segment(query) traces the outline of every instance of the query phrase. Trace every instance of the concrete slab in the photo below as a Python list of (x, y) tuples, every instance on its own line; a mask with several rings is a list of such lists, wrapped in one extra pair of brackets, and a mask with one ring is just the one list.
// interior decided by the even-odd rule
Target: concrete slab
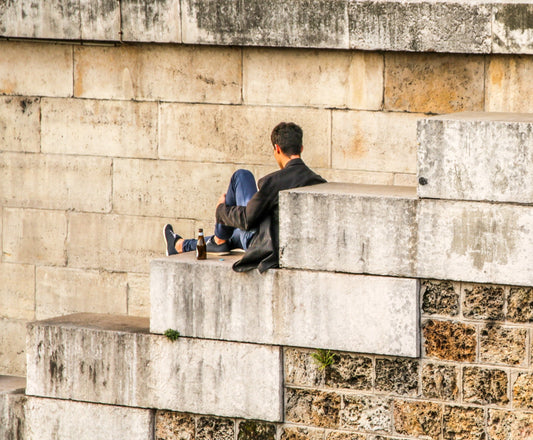
[(264, 274), (256, 272), (235, 273), (230, 266), (239, 256), (223, 257), (223, 262), (216, 258), (198, 262), (192, 253), (151, 261), (151, 332), (162, 333), (168, 328), (176, 328), (185, 336), (313, 348), (321, 347), (336, 350), (416, 357), (419, 353), (418, 288), (416, 280), (355, 275), (321, 271), (299, 270), (271, 270)]
[(0, 439), (6, 439), (21, 440), (26, 439), (25, 434), (25, 420), (24, 409), (26, 398), (24, 394), (25, 378), (21, 377), (0, 375)]
[(30, 395), (134, 407), (166, 409), (175, 411), (281, 422), (282, 414), (281, 348), (250, 344), (183, 338), (173, 342), (163, 335), (148, 334), (148, 319), (131, 317), (90, 314), (78, 314), (28, 324), (28, 359), (27, 394)]
[(533, 203), (533, 114), (505, 113), (477, 113), (461, 113), (424, 119), (418, 122), (418, 169), (419, 179), (418, 193), (421, 198), (430, 198), (528, 203)]
[(417, 200), (415, 188), (401, 187), (329, 183), (310, 187), (296, 189), (280, 193), (280, 259), (282, 267), (399, 276), (414, 276), (415, 270), (416, 238), (416, 206)]

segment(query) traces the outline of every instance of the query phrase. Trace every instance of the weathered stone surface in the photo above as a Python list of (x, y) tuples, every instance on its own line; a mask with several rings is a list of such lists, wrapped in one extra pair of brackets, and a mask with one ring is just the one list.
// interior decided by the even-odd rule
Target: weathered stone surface
[(177, 439), (182, 440), (195, 440), (195, 421), (192, 415), (166, 411), (157, 410), (155, 416), (155, 440), (173, 440)]
[(277, 440), (277, 434), (276, 425), (272, 424), (253, 421), (240, 421), (238, 428), (238, 440)]
[[(329, 431), (326, 436), (326, 440), (366, 440), (368, 437), (363, 434), (359, 434), (347, 432), (335, 431)], [(378, 438), (374, 436), (374, 439), (378, 440)]]
[(419, 363), (418, 360), (395, 358), (397, 359), (376, 359), (375, 374), (375, 390), (395, 393), (405, 395), (416, 395), (418, 391)]
[(459, 311), (459, 284), (448, 281), (432, 280), (423, 280), (421, 283), (422, 309), (423, 313), (432, 315), (434, 314), (441, 315), (456, 316)]
[(67, 222), (65, 213), (60, 211), (37, 210), (31, 209), (5, 208), (3, 214), (3, 247), (4, 261), (11, 262), (34, 264), (46, 264), (62, 266), (66, 264), (65, 243), (67, 232)]
[(117, 41), (121, 39), (121, 15), (120, 6), (121, 0), (93, 0), (89, 2), (80, 0), (80, 34), (82, 40), (98, 40)]
[(106, 101), (71, 99), (43, 99), (41, 105), (42, 118), (41, 127), (41, 135), (42, 141), (41, 148), (44, 153), (125, 157), (152, 158), (157, 157), (157, 144), (158, 108), (156, 103), (150, 103)]
[(510, 287), (507, 302), (507, 311), (506, 318), (511, 321), (521, 323), (526, 323), (533, 322), (533, 288), (519, 287)]
[(34, 266), (20, 264), (0, 263), (0, 318), (9, 318), (30, 320), (35, 318), (35, 270)]
[(527, 366), (527, 329), (495, 326), (485, 328), (480, 331), (480, 361), (493, 364), (502, 364), (516, 366)]
[(322, 429), (305, 428), (299, 427), (292, 427), (285, 424), (282, 428), (281, 440), (323, 440), (324, 436), (324, 430)]
[(396, 186), (410, 186), (414, 187), (418, 184), (418, 179), (416, 175), (415, 174), (411, 174), (395, 173), (394, 175), (393, 184)]
[(446, 440), (482, 440), (486, 439), (484, 427), (484, 413), (482, 408), (474, 408), (454, 406), (445, 406), (443, 417), (443, 438)]
[(199, 264), (192, 254), (183, 254), (177, 257), (153, 260), (151, 272), (151, 332), (162, 333), (169, 328), (176, 328), (185, 336), (313, 348), (320, 347), (344, 351), (387, 354), (416, 357), (418, 352), (418, 327), (417, 280), (364, 276), (316, 271), (272, 270), (262, 274), (255, 271), (244, 274), (232, 271), (231, 266), (240, 256), (225, 256), (223, 262), (214, 257)]
[[(384, 172), (362, 171), (342, 169), (335, 169), (313, 168), (315, 172), (316, 172), (329, 182), (375, 185), (394, 185), (394, 174), (390, 172)], [(409, 185), (411, 186), (417, 186), (416, 185)]]
[(241, 78), (242, 72), (241, 51), (235, 48), (216, 48), (196, 46), (168, 45), (135, 45), (115, 47), (78, 47), (74, 49), (75, 64), (74, 71), (74, 93), (76, 97), (104, 99), (127, 99), (190, 102), (241, 103)]
[(325, 368), (325, 382), (326, 386), (336, 388), (345, 388), (363, 390), (370, 390), (372, 386), (373, 366), (371, 358), (345, 353), (339, 353), (335, 355), (333, 364)]
[(145, 274), (128, 273), (127, 276), (128, 316), (149, 317), (150, 315), (150, 282), (149, 275)]
[[(357, 185), (327, 183), (280, 193), (280, 260), (282, 266), (306, 269), (407, 276), (415, 273), (414, 260), (416, 241), (416, 205), (417, 201), (412, 188)], [(304, 212), (313, 212), (312, 217), (300, 215)], [(316, 237), (328, 237), (328, 240), (317, 240)], [(345, 219), (358, 219), (350, 223)]]
[(418, 186), (419, 197), (464, 200), (477, 200), (526, 203), (533, 203), (533, 114), (501, 113), (463, 113), (435, 117), (419, 121), (418, 130), (419, 147), (418, 152), (418, 173), (428, 183)]
[(477, 342), (476, 329), (474, 326), (460, 323), (445, 321), (427, 320), (422, 327), (424, 342), (425, 353), (427, 357), (433, 357), (446, 360), (450, 360), (462, 362), (473, 362), (476, 358), (476, 348)]
[(383, 94), (383, 56), (377, 53), (351, 52), (285, 50), (258, 49), (249, 49), (244, 51), (243, 66), (243, 101), (249, 104), (322, 107), (345, 108), (368, 110), (381, 110)]
[(7, 376), (0, 376), (0, 438), (8, 440), (25, 440), (25, 420), (24, 409), (26, 402), (26, 397), (24, 394), (25, 381), (23, 377)]
[(0, 155), (0, 203), (12, 206), (51, 209), (73, 209), (89, 212), (108, 212), (111, 208), (111, 201), (112, 163), (110, 158), (34, 154), (6, 153)]
[(27, 393), (33, 395), (147, 408), (164, 408), (177, 411), (280, 422), (282, 405), (280, 390), (282, 386), (280, 347), (183, 338), (173, 342), (164, 336), (148, 334), (148, 319), (141, 318), (88, 314), (78, 314), (30, 324), (28, 328), (28, 356)]
[[(69, 232), (66, 244), (69, 266), (79, 268), (86, 268), (149, 273), (149, 260), (165, 254), (165, 243), (162, 237), (162, 231), (165, 223), (172, 223), (175, 231), (185, 237), (193, 237), (195, 229), (192, 221), (168, 218), (120, 215), (113, 215), (82, 213), (69, 213), (68, 217), (69, 225)], [(127, 234), (117, 233), (117, 224)]]
[(160, 0), (156, 2), (146, 2), (138, 0), (121, 0), (122, 32), (122, 40), (127, 41), (152, 42), (168, 42), (177, 43), (181, 42), (181, 25), (180, 0)]
[(235, 422), (232, 420), (213, 417), (199, 417), (197, 424), (197, 434), (196, 438), (199, 440), (234, 440), (235, 436)]
[[(42, 96), (56, 96), (63, 97), (72, 95), (72, 50), (70, 46), (41, 43), (19, 43), (0, 41), (0, 51), (2, 55), (0, 62), (0, 94), (11, 95)], [(34, 72), (39, 72), (38, 76)]]
[(32, 397), (28, 397), (25, 408), (26, 439), (31, 440), (36, 440), (48, 438), (90, 440), (98, 439), (151, 440), (153, 436), (153, 411), (148, 409), (133, 408), (54, 399), (47, 399)]
[(429, 398), (452, 401), (457, 400), (459, 392), (458, 386), (459, 368), (455, 366), (432, 364), (427, 364), (422, 367), (422, 392), (424, 397)]
[(412, 54), (390, 53), (385, 55), (385, 79), (384, 106), (386, 110), (416, 112), (446, 113), (464, 111), (484, 111), (484, 59), (480, 56), (467, 56), (447, 54)]
[(312, 387), (323, 386), (325, 381), (325, 370), (320, 368), (316, 361), (312, 357), (312, 351), (286, 347), (284, 350), (284, 375), (285, 383), (291, 385)]
[(533, 101), (523, 97), (533, 95), (533, 83), (530, 79), (533, 74), (533, 60), (531, 56), (494, 56), (489, 59), (487, 70), (487, 77), (485, 90), (486, 111), (497, 112), (533, 113)]
[(442, 427), (442, 408), (439, 404), (427, 402), (419, 402), (394, 400), (394, 428), (397, 433), (405, 435), (420, 436), (427, 436), (433, 439), (440, 439)]
[(463, 307), (463, 315), (468, 318), (488, 320), (502, 320), (504, 316), (504, 310), (505, 294), (503, 286), (477, 285), (463, 284), (463, 292), (464, 296)]
[(40, 152), (40, 98), (11, 97), (0, 97), (0, 143), (2, 151)]
[(391, 432), (392, 419), (391, 400), (387, 398), (379, 396), (366, 396), (344, 395), (340, 415), (340, 427), (352, 429), (359, 431), (382, 432)]
[(47, 267), (36, 268), (36, 319), (47, 319), (55, 316), (81, 312), (96, 313), (127, 314), (127, 293), (126, 274), (110, 272)]
[(422, 199), (418, 205), (418, 251), (417, 256), (418, 276), (422, 278), (449, 279), (486, 283), (533, 286), (533, 261), (530, 257), (533, 244), (533, 207), (507, 204), (494, 204), (478, 202), (434, 200)]
[[(226, 192), (232, 173), (237, 169), (236, 165), (221, 163), (207, 165), (200, 162), (183, 162), (128, 159), (113, 159), (113, 210), (119, 214), (167, 218), (172, 217), (184, 219), (211, 219), (211, 224), (202, 225), (207, 231), (214, 226), (214, 212), (217, 201), (221, 194)], [(183, 194), (188, 194), (186, 199)]]
[(513, 412), (494, 409), (489, 409), (488, 413), (487, 428), (487, 432), (491, 440), (501, 440), (524, 439), (524, 440), (533, 438), (533, 414), (514, 411)]
[[(273, 148), (270, 138), (271, 131), (281, 121), (293, 121), (302, 127), (304, 134), (304, 160), (311, 167), (328, 167), (330, 163), (330, 115), (327, 111), (308, 108), (293, 109), (284, 107), (210, 105), (209, 105), (164, 104), (160, 105), (160, 142), (158, 154), (160, 158), (188, 161), (233, 162), (238, 159), (239, 164), (273, 164)], [(257, 175), (256, 180), (263, 176)], [(202, 126), (199, 130), (199, 120)], [(251, 168), (246, 165), (240, 167)]]
[(529, 373), (519, 373), (516, 379), (512, 385), (512, 390), (513, 408), (521, 408), (529, 410), (533, 410), (533, 374)]
[(341, 409), (341, 395), (336, 393), (304, 389), (286, 388), (285, 392), (286, 396), (285, 415), (285, 420), (290, 423), (299, 423), (318, 427), (335, 428), (339, 426), (339, 413)]
[(359, 1), (349, 3), (350, 31), (350, 47), (365, 50), (388, 50), (392, 51), (437, 52), (489, 53), (491, 49), (491, 5), (476, 3), (423, 1), (419, 2), (385, 1), (381, 2)]
[(26, 321), (10, 319), (0, 319), (0, 374), (23, 376), (26, 374), (26, 362), (25, 347), (26, 333), (25, 329), (26, 325)]
[(463, 371), (463, 397), (466, 402), (475, 403), (483, 405), (490, 404), (505, 405), (510, 401), (507, 394), (508, 382), (508, 373), (502, 370), (488, 369), (478, 367), (466, 367)]
[(222, 45), (249, 45), (295, 47), (331, 47), (348, 48), (348, 19), (346, 11), (346, 0), (335, 1), (315, 0), (292, 3), (290, 9), (282, 0), (264, 1), (248, 1), (243, 3), (236, 0), (187, 0), (182, 8), (183, 43), (204, 43)]
[(388, 112), (370, 112), (332, 111), (332, 164), (334, 168), (345, 169), (416, 173), (416, 128), (417, 120), (423, 115)]
[(533, 5), (528, 2), (505, 2), (502, 4), (495, 4), (493, 7), (493, 21), (492, 25), (493, 39), (493, 45), (492, 50), (496, 53), (512, 53), (533, 54)]

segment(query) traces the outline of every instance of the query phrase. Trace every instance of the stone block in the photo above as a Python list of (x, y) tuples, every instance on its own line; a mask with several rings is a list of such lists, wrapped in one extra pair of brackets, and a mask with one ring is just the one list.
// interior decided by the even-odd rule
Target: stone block
[(429, 52), (490, 53), (491, 48), (491, 6), (487, 4), (458, 2), (445, 2), (423, 1), (412, 2), (396, 1), (358, 1), (349, 3), (348, 11), (350, 22), (350, 47), (365, 50)]
[(172, 341), (163, 336), (148, 333), (148, 320), (144, 318), (88, 314), (79, 314), (33, 323), (28, 326), (28, 357), (27, 394), (32, 395), (136, 407), (166, 409), (176, 411), (271, 421), (280, 421), (282, 416), (281, 388), (282, 384), (281, 348), (277, 347), (240, 343), (184, 338)]
[[(49, 96), (56, 96), (63, 97), (72, 95), (72, 48), (66, 45), (60, 45), (45, 43), (25, 43), (0, 41), (0, 51), (2, 55), (0, 62), (0, 94), (4, 95)], [(38, 76), (34, 72), (39, 72)]]
[(23, 376), (26, 374), (26, 359), (25, 350), (26, 330), (25, 332), (26, 321), (11, 319), (4, 319), (0, 318), (0, 374)]
[(0, 318), (10, 318), (26, 320), (30, 320), (35, 318), (35, 270), (34, 266), (20, 264), (0, 263)]
[(519, 323), (528, 323), (533, 322), (533, 288), (519, 287), (510, 287), (507, 299), (507, 311), (506, 316), (507, 320)]
[(312, 356), (313, 351), (300, 349), (289, 347), (284, 347), (284, 380), (286, 385), (291, 385), (307, 387), (319, 387), (324, 385), (325, 379), (325, 369), (321, 369), (320, 366)]
[[(400, 276), (413, 276), (416, 270), (414, 256), (416, 252), (416, 209), (417, 199), (413, 188), (340, 184), (329, 183), (287, 191), (280, 193), (280, 259), (282, 267)], [(312, 212), (313, 216), (301, 215), (306, 212)], [(355, 219), (352, 223), (346, 219)]]
[(444, 440), (483, 440), (486, 438), (484, 426), (484, 412), (483, 408), (452, 406), (445, 406), (443, 416), (443, 436)]
[(392, 429), (392, 399), (382, 396), (344, 395), (340, 415), (340, 427), (346, 429), (350, 429), (358, 431), (377, 432), (383, 432), (390, 433)]
[(67, 222), (65, 212), (56, 211), (10, 208), (5, 208), (3, 212), (3, 257), (5, 262), (36, 264), (45, 264), (61, 266), (66, 265), (65, 241), (67, 234)]
[(216, 417), (209, 417), (206, 416), (198, 418), (197, 429), (198, 438), (202, 439), (233, 440), (235, 437), (235, 421), (233, 420)]
[(504, 310), (505, 292), (503, 286), (481, 285), (475, 285), (464, 283), (462, 287), (464, 297), (463, 302), (463, 316), (467, 318), (486, 320), (503, 320), (504, 316)]
[(425, 179), (425, 184), (418, 185), (418, 195), (423, 198), (494, 201), (502, 202), (533, 203), (533, 143), (533, 114), (491, 113), (467, 113), (439, 116), (419, 121), (418, 130), (419, 147), (418, 152), (418, 174)]
[(2, 145), (2, 151), (40, 152), (40, 98), (0, 97), (0, 145)]
[(492, 51), (496, 53), (510, 53), (533, 54), (533, 5), (528, 2), (506, 2), (493, 5), (493, 21), (492, 26), (493, 40)]
[(277, 432), (276, 425), (270, 423), (266, 423), (253, 421), (240, 421), (238, 427), (238, 440), (277, 440)]
[(262, 275), (255, 271), (243, 274), (232, 271), (231, 266), (239, 257), (230, 255), (222, 260), (212, 258), (200, 263), (190, 254), (151, 261), (151, 332), (162, 333), (169, 328), (176, 328), (185, 336), (312, 348), (319, 347), (354, 352), (374, 353), (414, 357), (418, 356), (418, 328), (417, 281), (413, 279), (400, 279), (315, 271), (285, 270), (272, 270)]
[(168, 411), (163, 411), (157, 410), (155, 417), (155, 440), (171, 440), (176, 439), (191, 440), (195, 439), (195, 420), (193, 416), (189, 414), (185, 414)]
[[(510, 365), (511, 366), (520, 366), (525, 367), (527, 364), (527, 329), (523, 328), (518, 328), (495, 326), (482, 329), (480, 333), (480, 360), (485, 363)], [(504, 351), (501, 347), (505, 347)]]
[(516, 411), (507, 411), (496, 409), (488, 409), (487, 432), (491, 440), (525, 439), (532, 438), (533, 436), (533, 414)]
[[(328, 111), (308, 108), (295, 109), (278, 107), (177, 104), (162, 104), (160, 108), (160, 137), (159, 158), (189, 161), (222, 162), (236, 162), (241, 164), (275, 164), (273, 156), (273, 148), (270, 138), (271, 131), (281, 121), (293, 121), (302, 127), (304, 134), (304, 157), (306, 164), (312, 167), (330, 167), (330, 115)], [(200, 120), (202, 128), (198, 129)], [(256, 180), (263, 176), (259, 175)]]
[(395, 432), (400, 434), (435, 439), (440, 439), (442, 427), (442, 408), (440, 404), (429, 402), (423, 402), (394, 400), (394, 424)]
[(24, 412), (26, 401), (26, 397), (24, 393), (25, 382), (24, 378), (12, 376), (0, 376), (0, 438), (8, 440), (25, 440), (25, 416)]
[(333, 51), (317, 51), (258, 49), (248, 49), (244, 51), (243, 66), (243, 99), (248, 104), (262, 104), (292, 106), (347, 108), (367, 110), (381, 110), (383, 94), (383, 55), (376, 53)]
[(368, 357), (346, 353), (335, 353), (334, 358), (334, 363), (324, 369), (325, 373), (325, 386), (333, 388), (339, 388), (363, 390), (371, 390), (374, 370), (372, 359)]
[(531, 56), (492, 56), (488, 61), (485, 91), (486, 111), (495, 112), (533, 113), (533, 102), (523, 97), (533, 95), (533, 83), (529, 80), (533, 74), (533, 60)]
[(221, 103), (233, 104), (241, 102), (241, 80), (242, 72), (241, 51), (236, 48), (229, 48), (174, 45), (135, 45), (115, 47), (92, 47), (82, 46), (74, 49), (75, 66), (74, 71), (74, 93), (76, 97), (104, 99), (148, 100)]
[(456, 366), (455, 366), (430, 363), (422, 366), (422, 393), (424, 397), (431, 399), (437, 399), (441, 400), (454, 401), (458, 399), (459, 392), (458, 385), (458, 380), (460, 369)]
[(156, 103), (113, 101), (105, 100), (101, 101), (82, 99), (44, 99), (41, 104), (42, 118), (41, 127), (42, 153), (149, 158), (157, 158), (158, 108)]
[(515, 380), (512, 384), (512, 392), (513, 408), (520, 408), (528, 410), (533, 410), (533, 374), (525, 372), (518, 374)]
[(120, 0), (91, 0), (90, 2), (79, 0), (80, 16), (80, 39), (84, 40), (113, 41), (120, 41), (122, 29), (121, 22), (122, 17), (121, 14)]
[(10, 153), (0, 153), (0, 201), (6, 205), (32, 208), (55, 209), (68, 210), (73, 209), (88, 212), (107, 212), (111, 210), (111, 200), (112, 162), (110, 158), (92, 157), (79, 157), (67, 155), (53, 155)]
[(404, 395), (409, 395), (413, 396), (418, 394), (419, 374), (419, 364), (418, 360), (396, 358), (394, 359), (381, 359), (377, 358), (375, 368), (375, 389), (379, 391), (387, 392)]
[(325, 433), (324, 429), (319, 429), (299, 427), (283, 425), (281, 429), (281, 440), (323, 440)]
[(113, 208), (115, 212), (120, 214), (170, 218), (191, 219), (212, 219), (212, 225), (202, 225), (208, 232), (214, 225), (214, 214), (217, 201), (221, 194), (226, 192), (232, 174), (238, 167), (232, 164), (216, 163), (208, 164), (197, 162), (162, 161), (127, 159), (115, 159), (113, 171)]
[(429, 320), (422, 324), (422, 332), (424, 340), (425, 355), (430, 358), (434, 358), (462, 362), (474, 362), (476, 358), (477, 335), (475, 326), (456, 322)]
[(385, 110), (414, 112), (447, 113), (463, 111), (484, 111), (484, 58), (480, 56), (468, 55), (438, 54), (417, 54), (387, 53), (385, 57), (385, 75), (384, 106)]
[(285, 395), (286, 402), (285, 407), (285, 421), (291, 423), (296, 423), (314, 426), (314, 427), (335, 428), (339, 426), (341, 406), (341, 395), (337, 393), (310, 389), (285, 388)]
[(25, 377), (0, 375), (0, 394), (4, 395), (9, 394), (15, 394), (24, 392), (26, 383)]
[(461, 201), (450, 201), (421, 199), (418, 206), (418, 249), (417, 254), (418, 276), (422, 278), (449, 279), (486, 283), (533, 286), (533, 261), (530, 257), (533, 241), (533, 206), (527, 206)]
[(190, 44), (241, 45), (261, 46), (348, 48), (348, 18), (346, 12), (346, 0), (335, 1), (313, 0), (301, 3), (295, 1), (289, 9), (283, 0), (255, 0), (244, 2), (233, 0), (188, 0), (183, 3), (182, 10), (183, 42)]
[[(358, 434), (350, 432), (340, 431), (329, 431), (326, 435), (326, 440), (365, 440), (368, 438), (363, 434)], [(385, 437), (378, 436), (376, 437), (369, 437), (376, 439), (384, 439)], [(312, 437), (304, 437), (307, 439)]]
[(421, 291), (422, 313), (430, 315), (438, 315), (457, 316), (459, 312), (460, 300), (460, 294), (459, 283), (454, 283), (450, 281), (432, 280), (421, 280)]
[(132, 408), (66, 400), (28, 397), (25, 407), (25, 417), (26, 439), (31, 440), (49, 439), (106, 440), (153, 440), (154, 415), (151, 409)]
[(508, 384), (508, 373), (502, 370), (489, 369), (478, 367), (468, 367), (463, 370), (463, 398), (465, 402), (474, 403), (482, 405), (505, 405), (510, 401), (507, 394)]
[(394, 176), (393, 184), (397, 186), (413, 186), (413, 187), (417, 186), (418, 180), (416, 174), (411, 174), (395, 173)]
[(381, 112), (360, 112), (332, 111), (332, 168), (344, 169), (412, 173), (416, 173), (416, 153), (417, 149), (416, 130), (417, 121), (422, 115)]
[(175, 231), (186, 237), (193, 237), (195, 232), (192, 221), (167, 218), (144, 217), (124, 215), (111, 215), (84, 213), (69, 213), (68, 217), (69, 227), (69, 232), (66, 244), (69, 266), (79, 268), (101, 269), (124, 272), (130, 272), (149, 273), (149, 263), (151, 259), (165, 255), (166, 248), (162, 233), (165, 223), (172, 223)]
[(181, 23), (180, 0), (166, 0), (148, 3), (137, 0), (121, 0), (122, 26), (122, 40), (127, 41), (144, 42), (177, 43), (181, 42)]
[(380, 172), (364, 171), (341, 169), (334, 169), (330, 168), (326, 169), (322, 168), (313, 168), (315, 172), (316, 172), (329, 182), (361, 184), (370, 185), (393, 185), (394, 179), (394, 174), (389, 172)]
[(127, 314), (127, 291), (126, 274), (110, 272), (47, 267), (37, 267), (36, 272), (36, 318), (40, 319), (80, 312), (123, 314)]
[(127, 275), (127, 289), (128, 301), (127, 305), (128, 315), (142, 317), (150, 317), (150, 282), (149, 275), (145, 274), (129, 273)]

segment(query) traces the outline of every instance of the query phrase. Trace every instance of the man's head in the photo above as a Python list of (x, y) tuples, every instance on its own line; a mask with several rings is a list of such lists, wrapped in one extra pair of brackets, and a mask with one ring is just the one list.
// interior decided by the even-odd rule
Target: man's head
[(289, 157), (295, 155), (300, 155), (302, 150), (302, 141), (303, 133), (301, 128), (294, 123), (280, 122), (273, 130), (271, 134), (271, 139), (273, 147), (279, 146), (283, 154)]

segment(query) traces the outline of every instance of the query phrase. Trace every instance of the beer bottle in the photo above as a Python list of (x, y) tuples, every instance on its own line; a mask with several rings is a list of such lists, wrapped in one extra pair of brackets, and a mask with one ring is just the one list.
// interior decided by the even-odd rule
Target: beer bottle
[(203, 260), (207, 258), (206, 245), (205, 239), (204, 238), (203, 229), (199, 229), (197, 244), (196, 251), (196, 256), (197, 260)]

